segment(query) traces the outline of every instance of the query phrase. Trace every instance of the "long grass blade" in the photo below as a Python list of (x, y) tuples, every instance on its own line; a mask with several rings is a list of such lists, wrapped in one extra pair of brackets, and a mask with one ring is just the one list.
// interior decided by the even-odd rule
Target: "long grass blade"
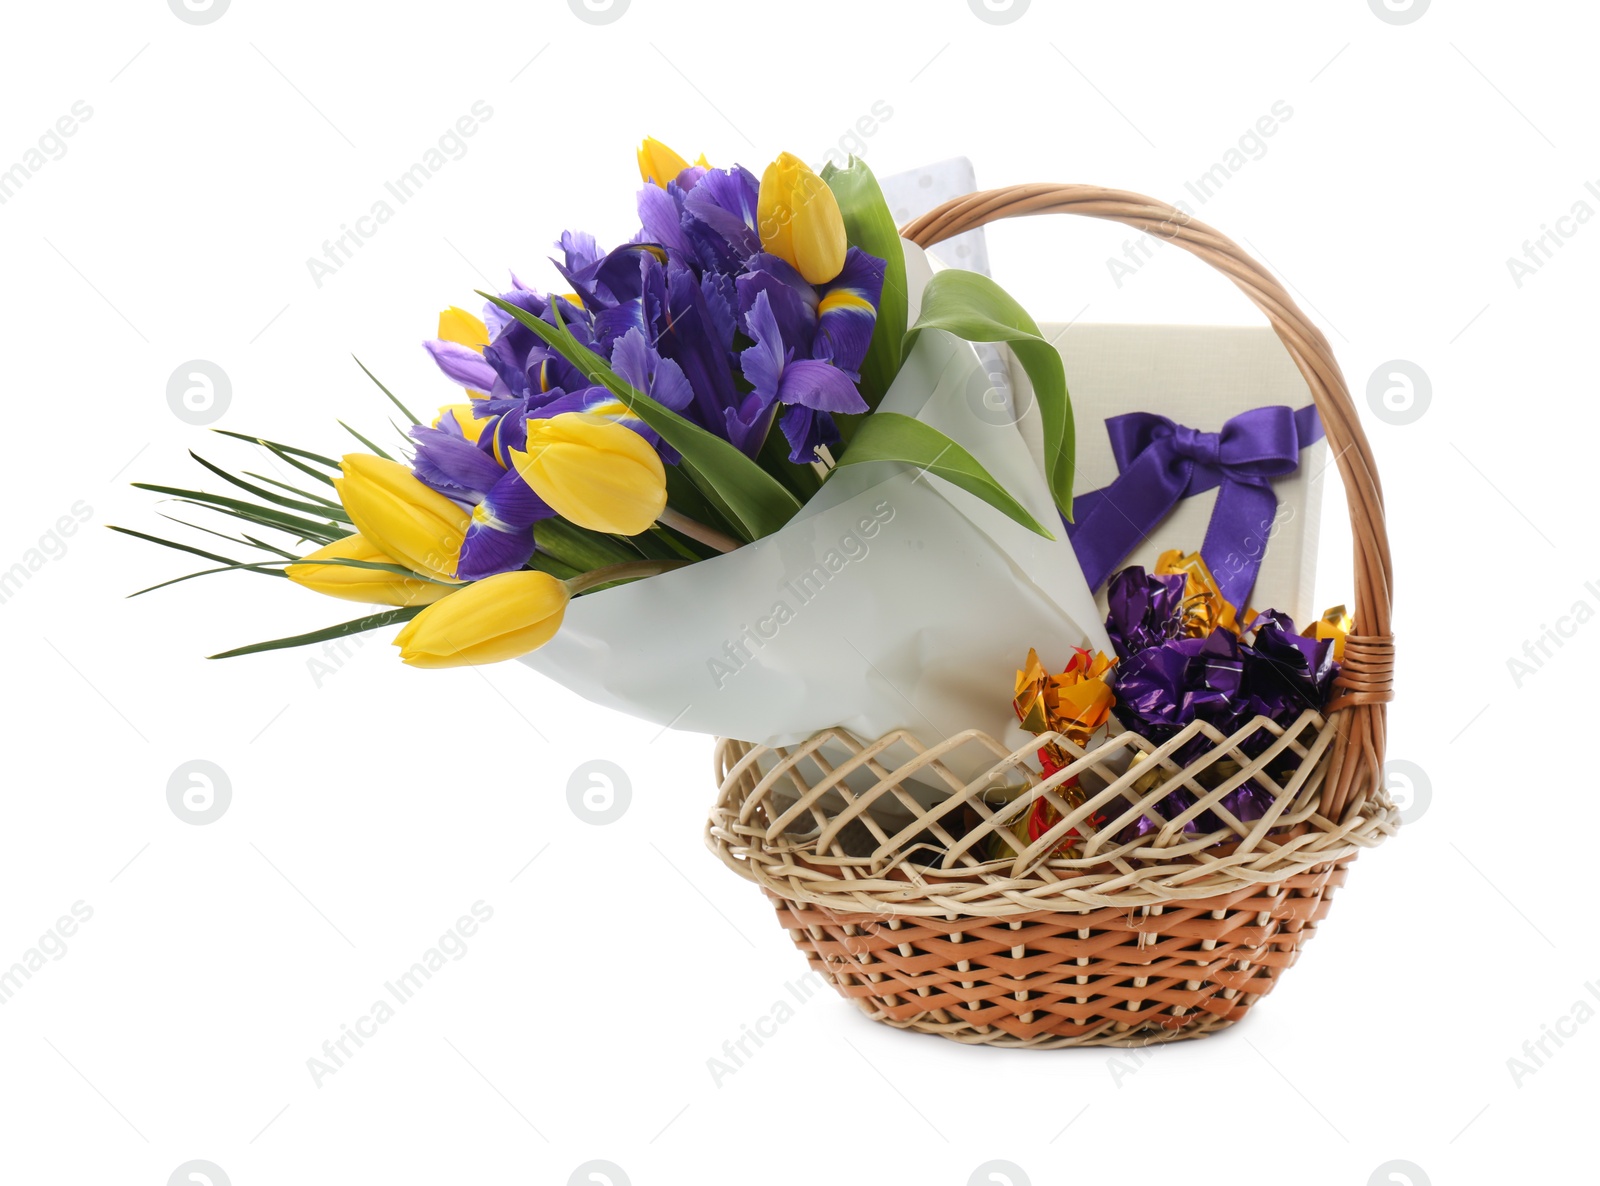
[(366, 437), (341, 420), (336, 422), (376, 455), (387, 460), (395, 460), (392, 456)]
[(155, 536), (135, 530), (115, 525), (107, 525), (110, 530), (149, 542), (193, 555), (219, 563), (231, 565), (241, 563), (230, 558), (189, 545)]
[(421, 424), (420, 420), (364, 365), (359, 358), (352, 355), (357, 364), (368, 377), (410, 421), (414, 425)]
[(316, 453), (264, 439), (257, 436), (221, 429), (212, 429), (215, 433), (254, 444), (258, 444), (273, 450), (294, 455), (326, 466), (336, 471), (342, 468), (339, 462)]
[(320, 505), (327, 507), (338, 508), (342, 505), (335, 500), (328, 499), (316, 494), (302, 490), (292, 485), (252, 471), (243, 471), (245, 476), (268, 483), (281, 489), (289, 491)]
[(146, 483), (133, 483), (134, 488), (171, 496), (183, 501), (221, 510), (252, 522), (290, 532), (304, 538), (318, 538), (330, 535), (340, 537), (350, 533), (345, 528), (331, 522), (318, 522), (232, 498), (193, 490)]
[(190, 456), (209, 471), (231, 484), (269, 502), (293, 510), (324, 515), (337, 521), (350, 522), (348, 515), (339, 504), (321, 500), (322, 505), (290, 499), (244, 481), (201, 457), (191, 450)]
[(257, 643), (209, 656), (213, 660), (314, 644), (407, 621), (416, 616), (425, 607), (401, 607), (304, 634)]
[(164, 581), (137, 591), (127, 596), (131, 598), (202, 576), (231, 571), (248, 571), (270, 576), (286, 578), (286, 574), (282, 571), (262, 564), (244, 563), (202, 570)]

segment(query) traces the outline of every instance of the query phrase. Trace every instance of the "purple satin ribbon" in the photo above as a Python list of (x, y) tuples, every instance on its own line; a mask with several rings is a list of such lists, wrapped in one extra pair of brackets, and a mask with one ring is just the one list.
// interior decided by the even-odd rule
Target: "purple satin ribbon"
[(1276, 516), (1277, 501), (1270, 482), (1297, 469), (1300, 451), (1324, 435), (1314, 404), (1295, 411), (1284, 405), (1253, 409), (1229, 419), (1218, 433), (1199, 432), (1157, 414), (1138, 412), (1109, 418), (1105, 422), (1120, 476), (1108, 486), (1074, 499), (1074, 521), (1066, 529), (1091, 589), (1097, 590), (1143, 539), (1150, 535), (1180, 500), (1221, 486), (1201, 551), (1225, 599), (1242, 611), (1249, 599)]

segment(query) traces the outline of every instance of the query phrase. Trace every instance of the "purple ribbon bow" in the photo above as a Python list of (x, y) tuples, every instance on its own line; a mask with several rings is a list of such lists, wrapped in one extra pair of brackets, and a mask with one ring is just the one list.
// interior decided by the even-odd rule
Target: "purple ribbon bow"
[(1218, 433), (1201, 432), (1152, 413), (1129, 413), (1105, 420), (1120, 476), (1108, 486), (1074, 499), (1074, 521), (1066, 529), (1091, 589), (1096, 590), (1182, 499), (1221, 486), (1201, 551), (1225, 598), (1242, 611), (1252, 591), (1276, 514), (1277, 501), (1270, 482), (1297, 469), (1300, 450), (1321, 438), (1323, 431), (1314, 404), (1295, 411), (1284, 405), (1253, 409), (1229, 419)]

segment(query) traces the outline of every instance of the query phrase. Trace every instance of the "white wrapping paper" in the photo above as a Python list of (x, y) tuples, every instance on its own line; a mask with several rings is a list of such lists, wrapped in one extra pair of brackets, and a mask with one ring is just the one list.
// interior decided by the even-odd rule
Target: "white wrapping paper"
[[(963, 491), (905, 464), (883, 463), (841, 469), (783, 530), (724, 556), (651, 579), (577, 598), (553, 641), (521, 660), (593, 702), (666, 726), (774, 745), (795, 743), (826, 727), (841, 726), (868, 740), (902, 727), (929, 745), (974, 726), (1004, 738), (1015, 724), (1011, 706), (1014, 673), (1033, 646), (1064, 662), (1072, 645), (1111, 651), (1093, 599), (1062, 531), (1050, 542)], [(1026, 436), (1037, 416), (1015, 423), (1005, 409), (1007, 379), (982, 362), (973, 347), (943, 333), (924, 333), (881, 407), (923, 419), (965, 446), (1043, 525), (1059, 524), (1042, 470), (1039, 442)], [(915, 245), (905, 245), (913, 319), (930, 266)]]

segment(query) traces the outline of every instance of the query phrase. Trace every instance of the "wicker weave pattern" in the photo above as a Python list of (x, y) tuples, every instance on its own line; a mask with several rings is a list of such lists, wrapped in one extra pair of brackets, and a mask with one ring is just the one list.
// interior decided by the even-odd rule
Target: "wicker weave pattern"
[[(1037, 743), (1014, 750), (974, 729), (926, 749), (908, 732), (895, 732), (866, 745), (843, 730), (827, 730), (799, 746), (773, 750), (724, 739), (716, 751), (722, 795), (709, 821), (709, 842), (724, 862), (776, 895), (850, 914), (1000, 917), (1049, 909), (1132, 908), (1203, 898), (1274, 884), (1352, 856), (1396, 831), (1399, 814), (1381, 792), (1337, 822), (1322, 816), (1317, 807), (1337, 725), (1309, 711), (1287, 730), (1260, 716), (1228, 738), (1198, 721), (1161, 746), (1127, 731), (1086, 750), (1058, 734), (1046, 734), (1075, 760), (1045, 780), (1031, 770)], [(1229, 817), (1220, 800), (1248, 778), (1274, 795), (1274, 805), (1261, 819), (1244, 823)], [(1060, 813), (1059, 823), (1024, 848), (1011, 829), (1043, 797)], [(1181, 767), (1170, 757), (1198, 732), (1208, 735), (1216, 747), (1193, 765)], [(988, 757), (990, 768), (971, 782), (956, 777), (949, 764), (974, 753)], [(1196, 795), (1195, 807), (1168, 820), (1158, 803), (1180, 787)], [(1219, 831), (1184, 832), (1183, 825), (1209, 809), (1224, 822)], [(1292, 777), (1280, 785), (1266, 770), (1288, 753), (1300, 761)], [(1076, 807), (1057, 791), (1075, 777), (1089, 793)], [(1155, 826), (1144, 838), (1118, 840), (1140, 815)], [(911, 780), (942, 790), (946, 796), (925, 807)], [(998, 835), (1016, 854), (987, 860), (990, 839)], [(1244, 747), (1264, 735), (1274, 740), (1255, 758)], [(1066, 854), (1057, 851), (1073, 829), (1083, 838)], [(1222, 778), (1211, 772), (1234, 766), (1238, 772)], [(862, 853), (862, 836), (870, 836), (873, 849)], [(1098, 831), (1089, 817), (1109, 817)]]
[(1041, 1048), (1087, 1045), (1141, 1046), (1208, 1034), (1242, 1019), (1249, 1007), (1271, 990), (1329, 908), (1332, 890), (1344, 881), (1346, 862), (1290, 877), (1281, 883), (1173, 906), (1098, 910), (1076, 915), (1053, 910), (998, 920), (962, 918), (944, 921), (841, 914), (772, 896), (780, 921), (812, 966), (873, 1020), (970, 1043)]

